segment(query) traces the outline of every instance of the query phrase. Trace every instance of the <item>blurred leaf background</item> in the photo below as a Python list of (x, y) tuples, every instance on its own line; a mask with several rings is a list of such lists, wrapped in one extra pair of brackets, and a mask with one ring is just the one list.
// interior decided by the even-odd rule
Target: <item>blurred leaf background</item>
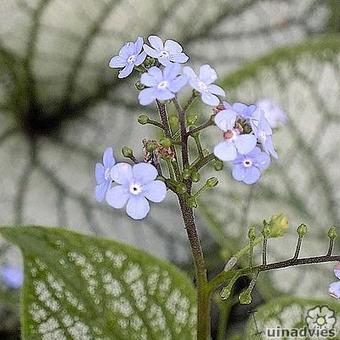
[[(339, 224), (340, 214), (339, 97), (340, 2), (315, 0), (217, 0), (123, 0), (63, 0), (1, 0), (0, 6), (0, 224), (42, 224), (67, 227), (128, 242), (191, 270), (191, 259), (175, 199), (169, 196), (167, 202), (153, 208), (149, 217), (142, 222), (132, 222), (123, 212), (95, 202), (93, 170), (105, 147), (112, 145), (117, 152), (126, 144), (140, 151), (142, 138), (155, 136), (155, 131), (137, 126), (136, 117), (141, 113), (153, 114), (154, 107), (139, 107), (133, 79), (118, 82), (115, 71), (108, 68), (107, 63), (124, 42), (139, 36), (155, 34), (181, 42), (195, 67), (204, 62), (216, 67), (229, 100), (255, 101), (259, 98), (270, 98), (282, 107), (289, 116), (289, 123), (274, 136), (281, 157), (264, 176), (260, 184), (250, 188), (232, 181), (227, 170), (218, 174), (223, 184), (203, 198), (199, 220), (200, 232), (212, 271), (222, 268), (224, 261), (244, 243), (247, 226), (280, 211), (287, 215), (291, 223), (289, 239), (270, 242), (270, 260), (289, 257), (295, 245), (294, 230), (298, 223), (305, 222), (310, 226), (310, 234), (306, 239), (303, 255), (323, 252), (327, 246), (326, 232), (329, 225)], [(332, 281), (331, 264), (294, 270), (287, 270), (263, 277), (258, 286), (258, 295), (255, 305), (276, 296), (290, 294), (326, 298), (328, 283)], [(237, 330), (254, 306), (232, 309), (230, 331)], [(19, 253), (3, 241), (1, 245), (1, 261), (13, 263), (20, 261)], [(212, 128), (203, 140), (209, 145), (216, 141)], [(202, 121), (211, 114), (206, 109), (198, 108)], [(7, 317), (2, 317), (0, 323), (6, 329)]]

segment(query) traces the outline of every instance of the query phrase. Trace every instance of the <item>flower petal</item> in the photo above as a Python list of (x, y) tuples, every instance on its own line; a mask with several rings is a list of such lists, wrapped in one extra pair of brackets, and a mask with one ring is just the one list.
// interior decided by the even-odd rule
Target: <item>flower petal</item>
[(148, 38), (149, 43), (150, 41), (151, 46), (157, 50), (162, 50), (164, 48), (163, 41), (158, 36), (154, 35), (150, 35)]
[(168, 85), (169, 90), (175, 93), (179, 92), (187, 83), (188, 81), (188, 77), (185, 75), (180, 75), (182, 76), (178, 76), (177, 78), (170, 82), (169, 87)]
[(144, 51), (138, 55), (134, 63), (134, 65), (138, 66), (142, 64), (144, 61), (146, 57), (146, 53)]
[(337, 278), (340, 279), (340, 262), (338, 262), (334, 268), (334, 273)]
[(113, 151), (112, 147), (109, 147), (105, 149), (103, 156), (103, 162), (105, 169), (110, 168), (116, 163), (115, 159), (113, 155)]
[(146, 198), (153, 202), (158, 202), (156, 203), (163, 201), (166, 196), (166, 187), (165, 183), (159, 180), (155, 180), (145, 185), (143, 189), (143, 193)]
[[(256, 157), (254, 160), (254, 165), (261, 170), (263, 170), (267, 168), (270, 164), (271, 160), (270, 157), (267, 153), (263, 152), (260, 151), (260, 152)], [(257, 147), (256, 149), (258, 149)]]
[(112, 68), (120, 68), (125, 67), (126, 63), (125, 59), (124, 59), (120, 56), (115, 56), (113, 57), (112, 57), (109, 63), (109, 67)]
[(249, 184), (253, 184), (257, 182), (261, 176), (261, 173), (259, 169), (254, 166), (247, 168), (245, 168), (245, 175), (243, 181), (244, 183)]
[(108, 190), (111, 184), (111, 182), (109, 181), (105, 181), (100, 184), (96, 186), (95, 191), (95, 195), (97, 202), (101, 202), (103, 201)]
[(96, 163), (95, 170), (95, 174), (96, 182), (97, 184), (101, 184), (104, 180), (105, 182), (105, 171), (104, 166), (100, 163)]
[(208, 91), (213, 94), (217, 95), (224, 96), (226, 95), (224, 90), (220, 87), (214, 84), (212, 84), (208, 86)]
[(164, 76), (164, 79), (169, 81), (175, 79), (178, 74), (179, 74), (181, 66), (179, 64), (175, 63), (171, 63), (166, 66), (163, 72)]
[(206, 104), (212, 106), (217, 106), (220, 102), (219, 98), (214, 95), (207, 92), (203, 92), (202, 95), (202, 101)]
[(131, 195), (128, 201), (126, 208), (126, 213), (132, 218), (137, 220), (142, 219), (147, 215), (150, 209), (150, 207), (149, 203), (145, 197), (141, 195), (135, 196)]
[(184, 63), (188, 61), (189, 57), (184, 53), (180, 53), (175, 55), (170, 55), (170, 61), (177, 63)]
[(221, 142), (214, 147), (214, 155), (223, 161), (230, 161), (234, 160), (237, 156), (237, 154), (235, 146), (234, 147), (233, 143), (226, 141), (222, 141), (224, 142)]
[(21, 268), (7, 265), (3, 265), (0, 269), (0, 279), (9, 287), (14, 289), (18, 289), (22, 286), (24, 277), (23, 271)]
[(140, 53), (142, 49), (144, 41), (142, 37), (138, 37), (135, 42), (134, 45), (134, 52), (136, 55)]
[(241, 164), (237, 164), (233, 166), (232, 171), (232, 175), (235, 180), (239, 181), (243, 181), (243, 180), (245, 176), (245, 169), (243, 165)]
[(130, 196), (129, 192), (128, 191), (125, 186), (121, 185), (117, 185), (107, 191), (106, 198), (107, 203), (114, 208), (119, 209), (125, 206), (126, 203)]
[(217, 113), (214, 120), (216, 125), (223, 131), (225, 131), (233, 129), (235, 124), (236, 119), (236, 115), (234, 111), (229, 109), (227, 110), (223, 110)]
[(234, 141), (236, 147), (239, 153), (244, 154), (246, 154), (250, 152), (255, 148), (257, 141), (256, 137), (254, 135), (250, 134), (245, 134), (243, 135), (239, 135)]
[(187, 75), (188, 77), (192, 79), (193, 78), (197, 78), (196, 74), (195, 73), (192, 68), (188, 66), (184, 66), (183, 69), (183, 74)]
[(153, 58), (158, 58), (159, 52), (156, 50), (152, 48), (145, 44), (144, 43), (143, 48), (146, 54), (152, 57)]
[(132, 171), (134, 180), (140, 184), (147, 184), (155, 180), (158, 174), (157, 169), (152, 165), (148, 163), (138, 163), (133, 166)]
[(152, 103), (156, 98), (156, 91), (153, 89), (155, 88), (146, 88), (141, 91), (138, 96), (139, 102), (142, 105), (148, 105)]
[(151, 87), (155, 86), (159, 83), (157, 79), (149, 73), (147, 72), (146, 72), (142, 74), (141, 79), (141, 83), (149, 87)]
[(208, 85), (214, 82), (217, 78), (217, 74), (215, 70), (209, 65), (205, 64), (200, 67), (199, 75), (199, 79)]
[(133, 177), (131, 164), (125, 163), (117, 163), (111, 170), (111, 177), (116, 183), (124, 185), (129, 185), (131, 182)]
[(329, 294), (333, 297), (337, 299), (340, 299), (340, 281), (336, 281), (338, 282), (334, 282), (329, 285)]
[(155, 91), (155, 95), (157, 99), (162, 100), (167, 100), (171, 99), (175, 97), (174, 93), (167, 89), (159, 89)]
[(170, 52), (172, 54), (177, 54), (182, 52), (182, 46), (177, 42), (173, 40), (166, 40), (164, 48), (165, 46), (166, 51)]
[(119, 72), (118, 77), (118, 78), (123, 79), (121, 78), (125, 78), (131, 74), (133, 70), (134, 66), (134, 64), (128, 64)]
[(161, 70), (159, 68), (155, 66), (154, 66), (152, 67), (148, 70), (148, 73), (155, 78), (158, 82), (158, 83), (162, 81), (163, 79), (163, 74)]
[(119, 52), (119, 56), (126, 60), (130, 56), (133, 54), (134, 50), (134, 43), (132, 42), (128, 42), (124, 44), (124, 45)]

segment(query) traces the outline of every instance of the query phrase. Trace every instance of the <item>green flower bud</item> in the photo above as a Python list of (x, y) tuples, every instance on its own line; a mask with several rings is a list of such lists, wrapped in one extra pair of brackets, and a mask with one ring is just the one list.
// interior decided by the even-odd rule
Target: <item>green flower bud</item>
[(185, 194), (187, 192), (187, 188), (185, 184), (183, 183), (177, 183), (176, 187), (177, 193), (181, 194)]
[(218, 171), (222, 170), (224, 165), (223, 161), (222, 161), (218, 159), (214, 159), (213, 164), (214, 169), (217, 171)]
[(138, 80), (135, 84), (136, 89), (139, 90), (139, 91), (144, 89), (146, 87), (139, 81)]
[(239, 298), (240, 304), (249, 304), (253, 301), (252, 300), (251, 292), (247, 289), (245, 290), (244, 291), (240, 293)]
[(209, 178), (206, 182), (206, 184), (207, 188), (211, 188), (215, 187), (218, 183), (218, 179), (216, 177), (213, 177)]
[(147, 67), (150, 67), (154, 65), (155, 63), (155, 59), (149, 56), (145, 59), (145, 60), (143, 64)]
[(132, 149), (126, 146), (125, 145), (122, 149), (122, 152), (123, 156), (128, 158), (133, 157), (133, 153)]
[(277, 214), (272, 216), (269, 222), (265, 222), (268, 227), (270, 231), (270, 233), (268, 237), (279, 237), (284, 235), (288, 228), (288, 220), (286, 216), (282, 214)]
[(143, 114), (139, 115), (138, 119), (138, 123), (141, 123), (139, 124), (144, 125), (148, 123), (149, 121), (149, 117), (147, 115)]
[(230, 296), (232, 287), (226, 286), (227, 287), (223, 287), (220, 293), (220, 296), (222, 300), (227, 300), (229, 297)]
[(145, 148), (147, 152), (152, 153), (156, 148), (156, 144), (153, 142), (149, 142), (147, 143)]
[(304, 237), (302, 236), (306, 235), (307, 231), (307, 226), (304, 224), (300, 224), (297, 229), (297, 234), (298, 232), (299, 237)]
[(189, 113), (187, 116), (187, 123), (190, 127), (190, 125), (194, 125), (196, 122), (198, 118), (198, 117), (197, 113)]
[(262, 232), (262, 233), (265, 238), (269, 238), (271, 235), (271, 229), (269, 224), (267, 224), (264, 220), (264, 226)]
[(171, 147), (172, 143), (170, 139), (168, 138), (163, 138), (160, 140), (160, 144), (164, 147), (169, 148), (167, 147)]
[(328, 237), (332, 240), (334, 240), (337, 236), (337, 234), (336, 227), (334, 226), (330, 228), (328, 232)]
[(187, 168), (186, 167), (183, 171), (182, 175), (184, 180), (185, 178), (186, 180), (190, 178), (191, 176), (191, 170)]
[(199, 172), (195, 172), (197, 171), (191, 173), (191, 175), (192, 181), (196, 183), (197, 182), (199, 181), (201, 176), (200, 176)]
[(250, 227), (248, 231), (248, 237), (250, 241), (254, 241), (256, 238), (256, 231), (255, 227)]

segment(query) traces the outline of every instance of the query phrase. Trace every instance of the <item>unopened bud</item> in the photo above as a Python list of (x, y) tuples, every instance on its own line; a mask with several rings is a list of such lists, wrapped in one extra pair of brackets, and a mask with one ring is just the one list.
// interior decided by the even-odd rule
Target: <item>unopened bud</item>
[(298, 236), (301, 237), (305, 236), (307, 232), (307, 226), (304, 224), (300, 224), (297, 229)]
[(214, 169), (217, 171), (218, 171), (222, 170), (224, 165), (223, 163), (224, 162), (218, 159), (214, 159), (213, 164)]
[(250, 304), (252, 301), (251, 291), (250, 291), (247, 289), (245, 290), (244, 291), (240, 293), (239, 298), (240, 304)]
[(152, 142), (147, 142), (146, 146), (145, 147), (147, 152), (151, 153), (155, 150), (157, 146), (156, 143)]
[(264, 220), (264, 226), (262, 232), (262, 233), (265, 238), (269, 238), (271, 235), (271, 229), (269, 224), (267, 224)]
[(189, 179), (191, 177), (191, 173), (190, 169), (186, 168), (183, 170), (182, 177), (183, 175), (183, 179)]
[(216, 177), (212, 177), (210, 178), (206, 181), (206, 185), (208, 188), (212, 188), (216, 186), (218, 183), (218, 179)]
[(128, 158), (133, 157), (133, 153), (132, 149), (126, 146), (125, 145), (122, 149), (122, 152), (123, 156)]
[(144, 125), (148, 123), (149, 121), (149, 117), (147, 115), (143, 114), (139, 115), (138, 119), (138, 123), (141, 123), (139, 124)]
[(223, 287), (220, 293), (220, 296), (222, 300), (227, 300), (231, 294), (231, 291), (232, 287), (226, 286), (227, 287)]
[(267, 224), (270, 230), (270, 234), (269, 237), (279, 237), (284, 235), (288, 228), (288, 220), (286, 216), (282, 214), (277, 214), (272, 216), (269, 222), (266, 222), (266, 226)]
[(172, 143), (170, 139), (168, 138), (162, 138), (160, 141), (160, 143), (162, 146), (167, 148), (172, 146)]
[(334, 240), (337, 236), (336, 226), (335, 228), (334, 226), (330, 228), (328, 232), (328, 237), (332, 240)]
[(199, 181), (201, 176), (200, 176), (199, 172), (195, 172), (197, 171), (193, 172), (192, 171), (191, 177), (193, 182), (195, 182), (195, 183)]
[(248, 231), (248, 236), (249, 240), (253, 242), (256, 238), (256, 231), (255, 227), (250, 227)]
[(147, 67), (153, 66), (155, 63), (155, 59), (149, 56), (145, 59), (145, 60), (143, 64)]
[(135, 84), (136, 89), (139, 90), (143, 90), (145, 88), (145, 84), (144, 86), (140, 81), (137, 81)]

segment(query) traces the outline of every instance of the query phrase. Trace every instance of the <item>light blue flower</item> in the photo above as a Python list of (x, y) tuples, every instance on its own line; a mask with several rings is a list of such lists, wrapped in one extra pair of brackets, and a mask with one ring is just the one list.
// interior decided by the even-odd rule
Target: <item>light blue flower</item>
[(191, 67), (187, 66), (183, 67), (183, 73), (189, 77), (189, 82), (192, 88), (201, 93), (202, 100), (205, 104), (213, 106), (217, 106), (220, 102), (220, 101), (217, 95), (221, 96), (225, 96), (225, 91), (220, 87), (212, 83), (218, 78), (216, 72), (213, 68), (208, 65), (201, 65), (198, 77)]
[(264, 114), (264, 115), (267, 120), (272, 128), (276, 128), (287, 123), (288, 119), (288, 118), (286, 114), (279, 106), (269, 99), (261, 99), (256, 102), (256, 106), (265, 113)]
[(229, 102), (224, 101), (223, 104), (224, 108), (227, 109), (231, 109), (240, 117), (246, 119), (250, 119), (257, 108), (256, 105), (253, 104), (249, 105), (239, 102), (238, 102), (231, 104), (227, 103)]
[[(338, 282), (334, 282), (329, 285), (329, 292), (330, 296), (331, 296), (337, 299), (340, 299), (340, 281), (336, 281)], [(334, 269), (334, 273), (336, 277), (340, 280), (340, 263), (337, 263), (337, 264)]]
[(270, 157), (267, 153), (263, 152), (257, 146), (252, 151), (244, 155), (240, 154), (239, 153), (235, 160), (232, 163), (232, 175), (235, 180), (243, 182), (247, 184), (253, 184), (257, 182), (260, 178), (261, 172), (269, 166), (270, 162)]
[(142, 90), (139, 94), (139, 101), (141, 105), (147, 105), (151, 103), (156, 99), (161, 100), (168, 100), (174, 98), (176, 93), (179, 92), (182, 87), (186, 85), (187, 81), (187, 77), (185, 75), (181, 75), (180, 72), (181, 68), (179, 64), (172, 63), (167, 66), (162, 70), (157, 67), (151, 67), (146, 73), (142, 74), (141, 79), (141, 83), (148, 87), (148, 88)]
[(3, 265), (0, 269), (0, 280), (8, 287), (14, 289), (18, 289), (22, 286), (24, 274), (22, 269), (18, 267), (7, 265)]
[(137, 220), (142, 219), (148, 214), (150, 207), (148, 200), (156, 203), (163, 201), (166, 195), (166, 188), (165, 183), (159, 180), (155, 180), (158, 174), (156, 168), (152, 165), (148, 163), (140, 163), (133, 166), (127, 163), (119, 163), (112, 168), (111, 173), (112, 178), (118, 185), (112, 188), (107, 192), (106, 199), (107, 203), (114, 208), (120, 209), (126, 205), (126, 213), (132, 218)]
[(112, 183), (111, 172), (112, 167), (114, 166), (116, 162), (113, 153), (113, 149), (110, 147), (105, 149), (103, 156), (103, 164), (97, 163), (95, 167), (95, 176), (97, 184), (95, 190), (95, 197), (98, 202), (102, 202), (104, 199), (106, 194)]
[(224, 140), (215, 146), (214, 153), (216, 157), (223, 161), (231, 161), (236, 158), (238, 153), (243, 154), (247, 154), (255, 148), (257, 141), (256, 137), (252, 134), (241, 134), (242, 131), (235, 125), (237, 116), (235, 112), (230, 109), (219, 111), (215, 117), (215, 124), (224, 132), (223, 136)]
[(135, 42), (127, 42), (121, 49), (118, 56), (112, 57), (109, 63), (109, 67), (114, 68), (123, 68), (118, 75), (119, 78), (124, 78), (128, 76), (133, 72), (134, 66), (138, 66), (142, 64), (146, 57), (146, 52), (142, 51), (143, 43), (143, 38), (139, 36)]
[(175, 41), (171, 40), (166, 40), (164, 44), (162, 40), (158, 36), (152, 35), (148, 38), (150, 45), (151, 43), (152, 48), (145, 44), (144, 45), (144, 51), (150, 56), (157, 59), (161, 64), (165, 66), (172, 62), (177, 63), (185, 63), (189, 59), (187, 55), (181, 51), (183, 50), (180, 44)]

